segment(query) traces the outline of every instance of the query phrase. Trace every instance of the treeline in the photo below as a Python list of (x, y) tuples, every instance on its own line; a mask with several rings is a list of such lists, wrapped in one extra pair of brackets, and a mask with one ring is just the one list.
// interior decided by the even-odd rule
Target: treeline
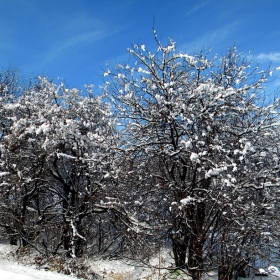
[(15, 71), (1, 71), (0, 76), (0, 177), (0, 224), (3, 236), (8, 237), (11, 243), (34, 248), (43, 255), (61, 255), (71, 258), (100, 254), (114, 256), (140, 257), (146, 261), (161, 245), (169, 248), (174, 259), (174, 268), (186, 269), (193, 279), (200, 279), (205, 271), (218, 270), (220, 279), (230, 279), (234, 276), (246, 274), (247, 269), (254, 266), (256, 261), (270, 261), (279, 254), (279, 147), (279, 100), (265, 93), (263, 86), (272, 74), (272, 70), (261, 71), (232, 47), (224, 56), (210, 58), (203, 52), (191, 55), (176, 51), (175, 44), (171, 41), (165, 47), (156, 39), (158, 47), (155, 53), (148, 52), (144, 45), (135, 46), (129, 51), (136, 63), (117, 66), (104, 72), (103, 96), (95, 96), (92, 85), (83, 89), (69, 88), (62, 83), (57, 84), (43, 76), (24, 85)]

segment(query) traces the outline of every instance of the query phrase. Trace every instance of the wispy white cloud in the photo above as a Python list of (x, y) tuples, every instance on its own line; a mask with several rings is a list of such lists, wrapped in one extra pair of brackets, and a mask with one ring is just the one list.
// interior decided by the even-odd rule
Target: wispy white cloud
[(204, 48), (209, 48), (209, 49), (216, 46), (223, 41), (230, 37), (236, 28), (236, 26), (240, 24), (240, 22), (234, 22), (232, 23), (227, 25), (221, 28), (207, 32), (200, 37), (193, 41), (186, 44), (180, 45), (179, 48), (187, 52), (192, 52), (196, 50), (200, 50)]
[[(60, 58), (76, 51), (79, 51), (79, 48), (82, 47), (91, 45), (96, 42), (103, 40), (109, 36), (117, 33), (122, 30), (122, 27), (117, 27), (111, 28), (109, 23), (101, 21), (87, 15), (83, 14), (78, 14), (75, 18), (66, 16), (61, 21), (58, 28), (51, 30), (48, 32), (46, 41), (48, 46), (44, 53), (44, 60), (40, 63), (44, 65), (51, 62), (60, 57)], [(95, 48), (99, 48), (97, 44), (94, 44)]]
[(207, 2), (203, 2), (195, 6), (191, 9), (188, 11), (187, 10), (186, 16), (190, 16), (192, 14), (196, 12), (207, 4), (208, 4)]
[(256, 59), (257, 60), (261, 62), (267, 62), (265, 61), (274, 62), (280, 62), (280, 52), (270, 52), (268, 53), (261, 53), (255, 57)]
[(79, 34), (75, 34), (71, 36), (62, 39), (53, 44), (47, 55), (46, 60), (50, 60), (55, 58), (60, 55), (60, 54), (65, 53), (71, 49), (80, 46), (84, 44), (90, 44), (94, 42), (102, 39), (110, 35), (110, 34), (107, 30), (103, 29), (99, 29), (99, 30), (88, 32), (87, 31)]

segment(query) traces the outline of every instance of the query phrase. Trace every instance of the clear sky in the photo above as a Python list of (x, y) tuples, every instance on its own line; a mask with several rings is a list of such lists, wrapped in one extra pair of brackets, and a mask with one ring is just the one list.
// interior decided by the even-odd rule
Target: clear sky
[(256, 61), (265, 64), (271, 59), (276, 67), (280, 65), (280, 0), (274, 0), (107, 0), (0, 0), (0, 66), (4, 69), (10, 66), (18, 68), (25, 77), (41, 75), (47, 75), (54, 78), (64, 78), (68, 85), (80, 87), (84, 84), (94, 83), (96, 87), (101, 83), (100, 79), (106, 66), (106, 62), (111, 65), (128, 60), (127, 48), (136, 43), (145, 44), (147, 49), (154, 51), (153, 25), (157, 31), (158, 36), (164, 43), (170, 37), (176, 42), (179, 50), (190, 52), (213, 48), (213, 52), (219, 54), (225, 53), (228, 47), (236, 45), (239, 50), (246, 53), (251, 49)]

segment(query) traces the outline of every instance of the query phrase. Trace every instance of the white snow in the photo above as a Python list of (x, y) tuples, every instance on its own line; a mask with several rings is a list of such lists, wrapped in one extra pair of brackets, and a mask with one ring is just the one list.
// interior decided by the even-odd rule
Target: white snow
[(195, 200), (195, 199), (189, 196), (185, 198), (181, 200), (180, 199), (181, 204), (186, 205), (193, 203)]
[(141, 46), (142, 51), (146, 51), (145, 46), (143, 43)]
[(195, 161), (199, 160), (199, 155), (195, 153), (191, 153), (190, 159), (191, 161)]
[[(162, 279), (159, 274), (164, 275), (167, 271), (162, 267), (167, 267), (172, 263), (172, 259), (168, 250), (162, 250), (159, 255), (155, 255), (150, 261), (150, 268), (139, 265), (139, 263), (133, 263), (131, 260), (130, 264), (120, 260), (89, 260), (91, 270), (98, 274), (103, 279), (129, 279), (133, 280), (140, 279), (148, 279), (153, 280), (158, 279)], [(9, 253), (16, 250), (18, 247), (4, 244), (0, 244), (0, 279), (4, 280), (76, 280), (80, 279), (73, 276), (69, 276), (54, 272), (36, 269), (37, 268), (31, 266), (18, 264), (9, 257)], [(270, 266), (266, 269), (260, 268), (258, 273), (269, 274), (264, 278), (267, 280), (273, 280), (280, 279), (280, 270), (275, 266)], [(203, 276), (203, 280), (210, 279), (217, 280), (217, 272), (211, 271)], [(255, 280), (265, 279), (261, 276), (253, 276)], [(177, 279), (189, 279), (185, 274), (185, 276)], [(160, 271), (155, 268), (160, 266), (163, 268)], [(242, 280), (246, 278), (238, 278)]]
[(267, 276), (267, 273), (264, 269), (260, 268), (259, 270), (259, 274), (266, 276)]
[[(169, 267), (173, 261), (169, 251), (164, 249), (160, 251), (161, 252), (150, 259), (150, 266), (145, 265), (135, 261), (115, 260), (93, 259), (89, 259), (86, 263), (90, 266), (90, 270), (100, 276), (98, 279), (105, 279), (109, 280), (116, 279), (129, 279), (134, 280), (138, 279), (144, 280), (149, 279), (151, 280), (162, 279), (161, 276), (169, 272), (163, 267)], [(73, 276), (69, 276), (49, 271), (41, 270), (35, 268), (27, 265), (21, 265), (16, 263), (8, 253), (13, 252), (19, 247), (8, 245), (0, 244), (0, 279), (3, 280), (56, 280), (76, 280), (80, 279)], [(190, 280), (185, 274), (185, 277), (179, 278), (183, 280)], [(156, 268), (160, 266), (160, 271)]]
[(76, 278), (48, 271), (40, 270), (28, 266), (20, 265), (11, 262), (0, 260), (0, 274), (1, 280), (35, 280), (39, 279), (46, 280), (74, 280), (79, 278)]
[(268, 268), (268, 272), (272, 273), (279, 272), (279, 269), (277, 267), (273, 266), (269, 266)]
[(39, 280), (37, 279), (45, 280), (78, 280), (78, 278), (61, 274), (54, 272), (36, 269), (35, 267), (31, 267), (26, 265), (22, 265), (18, 264), (9, 257), (9, 253), (13, 252), (19, 247), (5, 244), (0, 244), (0, 280)]
[(190, 148), (192, 148), (192, 141), (191, 140), (187, 140), (189, 141), (185, 142), (185, 145), (187, 149)]

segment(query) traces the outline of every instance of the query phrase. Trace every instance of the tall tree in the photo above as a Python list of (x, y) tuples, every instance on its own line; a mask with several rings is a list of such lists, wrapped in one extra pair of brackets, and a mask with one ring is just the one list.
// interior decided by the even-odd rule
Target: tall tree
[[(154, 220), (149, 222), (153, 225), (164, 225), (166, 235), (171, 241), (176, 267), (187, 268), (193, 279), (200, 279), (203, 271), (213, 267), (219, 269), (220, 279), (229, 279), (234, 272), (249, 264), (251, 258), (256, 252), (249, 251), (248, 246), (264, 236), (265, 229), (275, 225), (271, 220), (271, 205), (276, 205), (279, 181), (278, 145), (279, 117), (279, 99), (272, 100), (267, 106), (262, 102), (266, 97), (262, 87), (271, 73), (250, 68), (253, 64), (236, 51), (235, 47), (222, 57), (209, 58), (209, 54), (203, 52), (191, 55), (176, 51), (175, 43), (171, 39), (167, 46), (163, 46), (154, 35), (158, 46), (156, 53), (149, 52), (144, 45), (135, 45), (129, 52), (135, 61), (134, 65), (117, 65), (115, 70), (105, 71), (106, 83), (103, 91), (113, 102), (115, 111), (119, 119), (119, 130), (123, 136), (123, 143), (119, 149), (123, 152), (122, 157), (127, 158), (127, 162), (135, 162), (122, 174), (123, 184), (127, 179), (127, 189), (134, 182), (134, 194), (128, 193), (135, 200), (135, 192), (141, 201), (143, 211), (147, 210), (145, 217), (152, 211)], [(241, 252), (237, 262), (233, 263), (236, 256), (235, 252)], [(234, 244), (234, 238), (241, 240), (238, 245)], [(225, 256), (234, 256), (229, 259)]]

